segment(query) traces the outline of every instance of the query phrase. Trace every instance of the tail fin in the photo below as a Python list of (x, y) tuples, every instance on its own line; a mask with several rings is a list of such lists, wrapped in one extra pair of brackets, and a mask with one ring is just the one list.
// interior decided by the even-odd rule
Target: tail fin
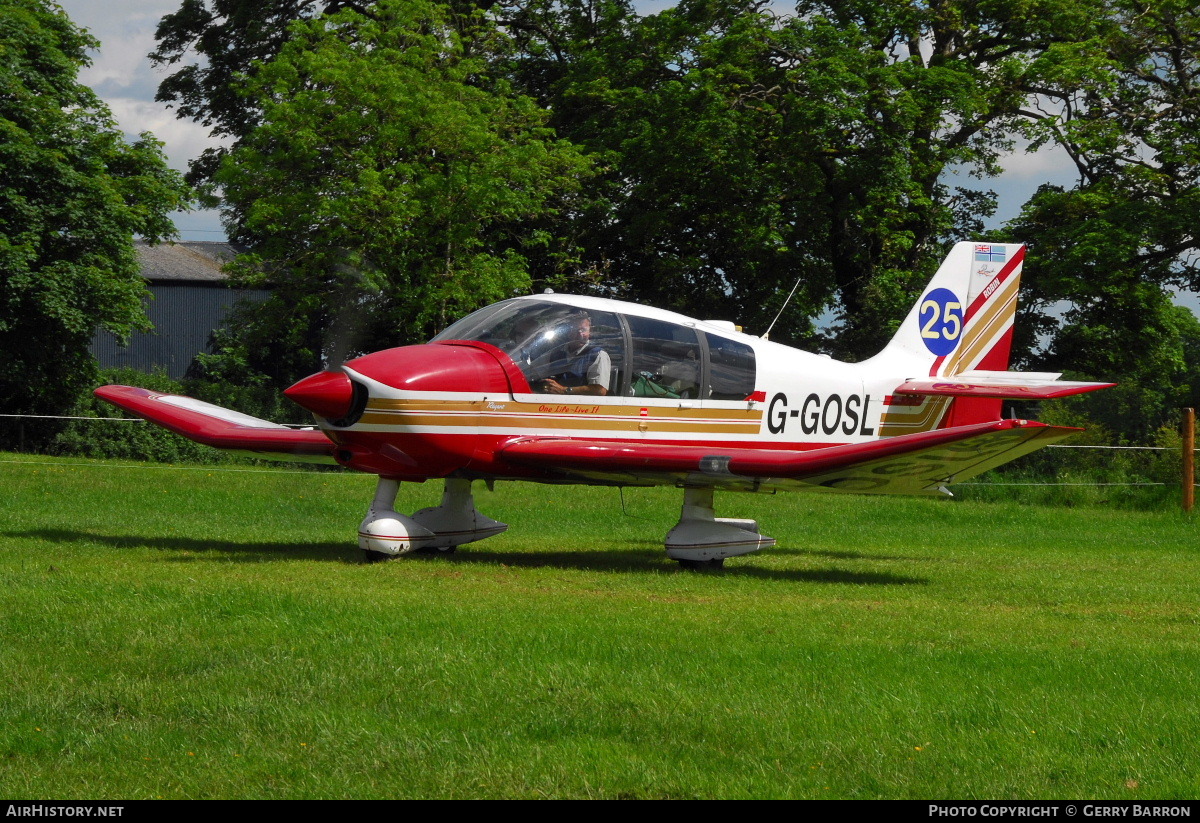
[[(913, 370), (909, 376), (949, 377), (974, 370), (1004, 371), (1008, 368), (1020, 277), (1025, 254), (1024, 245), (963, 242), (955, 245), (882, 354), (882, 360), (900, 359), (906, 369)], [(998, 420), (1002, 417), (1002, 399), (990, 397), (957, 397), (948, 405), (939, 427), (948, 427)]]
[(1111, 383), (1062, 382), (1057, 374), (1008, 372), (1020, 277), (1025, 254), (1023, 244), (957, 243), (883, 352), (871, 361), (902, 378), (901, 384), (891, 391), (896, 396), (911, 396), (920, 409), (884, 413), (879, 432), (886, 435), (931, 428), (948, 428), (1000, 420), (1003, 398), (1034, 400), (1064, 396), (1109, 387)]
[(1008, 368), (1020, 277), (1026, 248), (1019, 244), (990, 244), (963, 242), (955, 245), (884, 351), (887, 360), (899, 354), (923, 375), (945, 377), (973, 370), (1004, 371)]

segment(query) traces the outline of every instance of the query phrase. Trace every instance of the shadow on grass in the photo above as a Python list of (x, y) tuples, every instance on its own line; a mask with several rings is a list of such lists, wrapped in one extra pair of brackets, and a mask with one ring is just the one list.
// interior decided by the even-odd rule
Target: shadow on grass
[(777, 546), (769, 550), (771, 553), (795, 556), (803, 556), (820, 557), (839, 560), (895, 561), (911, 561), (928, 559), (910, 555), (906, 556), (845, 551), (787, 548), (782, 548)]
[[(299, 559), (344, 562), (359, 555), (352, 543), (258, 543), (166, 536), (112, 535), (60, 529), (40, 529), (23, 532), (7, 532), (4, 536), (13, 538), (34, 539), (63, 544), (99, 544), (118, 549), (144, 549), (202, 555), (213, 553), (227, 555), (226, 559), (242, 562), (278, 561)], [(186, 562), (193, 558), (185, 556), (168, 558), (175, 562)]]
[[(631, 573), (664, 572), (721, 577), (840, 583), (863, 585), (925, 585), (926, 579), (876, 572), (858, 572), (839, 569), (802, 570), (772, 569), (744, 564), (734, 557), (725, 568), (701, 572), (685, 571), (664, 556), (660, 545), (629, 541), (632, 545), (627, 549), (601, 550), (566, 550), (514, 552), (461, 550), (453, 553), (415, 553), (389, 562), (430, 562), (452, 564), (472, 564), (524, 568), (549, 568)], [(361, 558), (361, 553), (349, 543), (254, 543), (172, 536), (109, 535), (60, 529), (41, 529), (6, 533), (5, 537), (40, 540), (62, 544), (98, 544), (117, 549), (143, 549), (181, 553), (167, 559), (171, 562), (192, 562), (194, 555), (221, 555), (223, 559), (238, 562), (286, 561), (298, 559), (344, 562)], [(810, 554), (839, 554), (835, 553), (806, 552)]]
[(646, 547), (616, 550), (502, 552), (461, 550), (452, 554), (414, 554), (410, 559), (437, 562), (496, 565), (523, 568), (549, 568), (617, 572), (662, 572), (719, 577), (816, 582), (845, 583), (863, 585), (926, 585), (927, 579), (877, 572), (858, 572), (840, 569), (803, 570), (766, 568), (747, 564), (739, 558), (730, 558), (724, 568), (701, 571), (686, 570), (664, 556), (661, 546), (655, 543), (653, 548)]

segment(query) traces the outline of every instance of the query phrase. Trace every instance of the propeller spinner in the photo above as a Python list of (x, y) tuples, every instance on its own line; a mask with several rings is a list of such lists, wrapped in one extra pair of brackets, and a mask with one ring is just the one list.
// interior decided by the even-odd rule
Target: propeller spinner
[(284, 391), (285, 396), (312, 413), (331, 420), (338, 420), (347, 417), (353, 409), (355, 397), (355, 386), (343, 371), (322, 371), (314, 374), (300, 380)]

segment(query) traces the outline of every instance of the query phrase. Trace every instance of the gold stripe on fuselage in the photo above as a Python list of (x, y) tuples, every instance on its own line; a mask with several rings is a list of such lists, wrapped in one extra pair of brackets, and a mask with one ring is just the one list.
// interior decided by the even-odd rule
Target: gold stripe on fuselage
[(727, 420), (760, 421), (763, 413), (761, 409), (686, 408), (675, 406), (644, 405), (638, 404), (614, 405), (591, 404), (584, 401), (563, 402), (550, 400), (536, 403), (505, 400), (419, 400), (374, 398), (367, 404), (367, 412), (417, 412), (504, 413), (516, 415), (599, 415), (617, 417), (640, 416), (643, 410), (656, 417), (680, 417)]
[(530, 418), (483, 414), (478, 416), (402, 415), (365, 414), (360, 422), (365, 425), (375, 425), (413, 427), (474, 427), (491, 429), (538, 430), (572, 430), (682, 432), (713, 434), (758, 434), (760, 425), (726, 421), (707, 421), (665, 420), (661, 418), (559, 417), (550, 416)]
[(954, 398), (927, 396), (921, 406), (904, 411), (884, 410), (880, 421), (879, 432), (880, 436), (892, 436), (932, 430), (938, 425)]
[(762, 411), (742, 409), (704, 409), (632, 405), (607, 405), (579, 403), (524, 403), (512, 401), (476, 401), (376, 399), (370, 402), (358, 425), (421, 428), (431, 427), (512, 429), (524, 432), (532, 429), (574, 431), (580, 430), (714, 434), (759, 434), (761, 427)]

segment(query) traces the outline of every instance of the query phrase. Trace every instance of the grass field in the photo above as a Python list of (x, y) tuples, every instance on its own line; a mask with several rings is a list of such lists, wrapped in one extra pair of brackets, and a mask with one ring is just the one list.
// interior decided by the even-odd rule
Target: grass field
[[(125, 466), (59, 459), (53, 465), (2, 455), (6, 500), (0, 515), (0, 795), (11, 798), (381, 798), (400, 797), (1193, 798), (1200, 794), (1200, 538), (1196, 521), (1177, 512), (866, 497), (717, 495), (719, 515), (757, 517), (780, 546), (729, 562), (722, 573), (684, 573), (664, 557), (660, 541), (678, 515), (679, 491), (651, 490), (617, 490), (508, 484), (476, 492), (481, 511), (512, 524), (508, 533), (447, 556), (362, 564), (353, 537), (373, 490), (373, 477), (347, 474)], [(439, 486), (404, 486), (401, 509), (433, 504)]]

